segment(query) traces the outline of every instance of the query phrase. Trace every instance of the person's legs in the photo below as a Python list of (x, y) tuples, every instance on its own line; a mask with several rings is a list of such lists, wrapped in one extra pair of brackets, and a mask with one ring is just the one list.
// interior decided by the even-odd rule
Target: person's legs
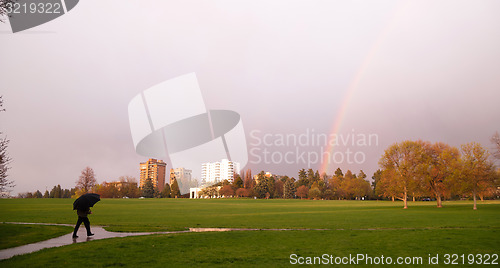
[(78, 220), (74, 229), (73, 236), (75, 238), (79, 236), (77, 236), (77, 232), (79, 228), (79, 227), (83, 221), (82, 217), (78, 217)]
[(90, 226), (90, 222), (88, 218), (89, 217), (84, 217), (83, 220), (83, 222), (87, 231), (87, 236), (90, 236), (95, 235), (91, 233)]

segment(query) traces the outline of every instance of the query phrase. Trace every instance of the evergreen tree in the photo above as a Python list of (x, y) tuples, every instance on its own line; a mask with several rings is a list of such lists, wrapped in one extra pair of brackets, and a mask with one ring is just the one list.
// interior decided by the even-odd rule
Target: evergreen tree
[(36, 198), (41, 198), (44, 196), (42, 194), (38, 189), (34, 194), (33, 196)]
[(178, 197), (181, 195), (180, 192), (180, 190), (176, 179), (174, 179), (172, 183), (171, 190), (171, 197), (177, 198)]
[(58, 186), (55, 188), (54, 198), (62, 198), (62, 190), (60, 185), (56, 185)]
[(326, 173), (327, 172), (323, 172), (320, 177), (320, 179), (321, 179), (326, 183), (328, 181), (329, 177)]
[(63, 196), (61, 197), (66, 198), (71, 198), (71, 193), (69, 189), (64, 189), (63, 194)]
[(267, 177), (269, 176), (266, 176), (264, 171), (261, 171), (258, 175), (258, 183), (254, 188), (255, 195), (259, 198), (264, 198), (264, 197), (268, 198), (272, 198), (274, 195), (275, 182), (273, 176)]
[(152, 178), (147, 178), (147, 179), (143, 187), (142, 191), (142, 195), (147, 198), (153, 198), (155, 195), (155, 188), (153, 183), (151, 179)]
[(339, 178), (344, 176), (342, 170), (339, 168), (337, 168), (334, 174), (335, 174), (335, 176), (339, 177)]
[(304, 169), (300, 169), (298, 174), (299, 180), (296, 182), (296, 186), (297, 188), (303, 185), (305, 186), (309, 186), (309, 182), (310, 182), (307, 177), (306, 171)]
[(318, 170), (317, 169), (314, 175), (314, 179), (317, 181), (321, 179), (321, 177)]
[(165, 198), (170, 198), (171, 196), (171, 189), (169, 184), (167, 183), (166, 183), (163, 191), (162, 192), (162, 197)]
[(295, 195), (296, 190), (294, 181), (291, 179), (289, 179), (285, 181), (284, 186), (284, 198), (288, 199), (292, 199), (296, 196)]
[(54, 186), (50, 192), (50, 193), (49, 197), (51, 198), (55, 198), (55, 195), (57, 190), (57, 186)]
[(378, 171), (375, 171), (372, 177), (372, 188), (373, 188), (375, 192), (376, 190), (376, 186), (378, 182), (379, 182), (382, 177), (382, 171), (379, 169), (376, 170)]
[(308, 185), (306, 185), (310, 188), (313, 183), (318, 182), (320, 178), (319, 173), (317, 170), (315, 173), (313, 169), (308, 169), (307, 174)]
[(236, 189), (243, 188), (244, 183), (243, 182), (243, 181), (239, 175), (237, 174), (235, 174), (233, 184), (233, 188)]
[(307, 172), (307, 178), (308, 178), (310, 182), (315, 180), (315, 174), (313, 170), (314, 169), (308, 169)]
[(50, 195), (48, 190), (46, 190), (43, 196), (43, 198), (50, 198)]
[(346, 180), (354, 179), (355, 177), (353, 173), (349, 170), (348, 169), (344, 177)]

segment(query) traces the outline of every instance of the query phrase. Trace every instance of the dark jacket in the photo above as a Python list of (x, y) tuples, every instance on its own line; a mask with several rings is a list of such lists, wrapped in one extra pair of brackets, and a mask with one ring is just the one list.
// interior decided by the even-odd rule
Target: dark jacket
[(87, 217), (87, 215), (91, 214), (91, 210), (89, 209), (87, 210), (77, 210), (77, 215), (80, 217)]

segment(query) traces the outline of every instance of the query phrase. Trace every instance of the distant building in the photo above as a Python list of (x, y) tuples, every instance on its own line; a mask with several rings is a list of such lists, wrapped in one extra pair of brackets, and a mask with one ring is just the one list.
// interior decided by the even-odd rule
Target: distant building
[(190, 197), (191, 199), (195, 199), (199, 198), (199, 192), (203, 189), (199, 188), (195, 187), (197, 188), (190, 188)]
[(224, 159), (219, 162), (207, 163), (202, 163), (202, 168), (201, 175), (202, 183), (207, 184), (214, 184), (226, 180), (232, 183), (235, 173), (239, 173), (240, 171), (239, 163), (234, 162)]
[(116, 181), (112, 182), (103, 182), (102, 185), (105, 186), (113, 186), (120, 190), (124, 187), (131, 185), (137, 187), (137, 182), (131, 182), (119, 181)]
[(150, 178), (152, 181), (154, 186), (158, 188), (159, 192), (163, 190), (165, 185), (166, 163), (161, 160), (153, 159), (149, 159), (149, 160), (140, 164), (140, 187), (142, 188), (145, 184), (147, 179)]
[(182, 167), (178, 168), (172, 169), (170, 169), (170, 186), (172, 183), (174, 177), (177, 181), (181, 194), (187, 193), (192, 183), (192, 170), (187, 169)]
[(176, 177), (175, 178), (175, 173), (174, 169), (170, 169), (169, 182), (168, 182), (170, 186), (172, 185), (173, 181)]
[(189, 198), (193, 199), (204, 198), (219, 198), (219, 190), (223, 187), (219, 186), (207, 186), (209, 187), (202, 188), (194, 187), (196, 188), (191, 187), (189, 190)]

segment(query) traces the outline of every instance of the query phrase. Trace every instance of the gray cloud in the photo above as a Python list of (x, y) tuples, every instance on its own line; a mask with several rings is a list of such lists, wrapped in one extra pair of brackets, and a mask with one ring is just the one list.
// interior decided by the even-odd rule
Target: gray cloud
[[(161, 81), (196, 71), (207, 109), (232, 109), (241, 115), (247, 135), (254, 129), (266, 133), (300, 134), (312, 128), (318, 133), (330, 133), (350, 85), (359, 76), (359, 82), (352, 92), (339, 133), (377, 133), (380, 138), (379, 146), (357, 148), (367, 155), (363, 165), (342, 163), (329, 166), (330, 173), (338, 166), (372, 174), (383, 151), (391, 143), (405, 139), (421, 139), (446, 142), (457, 146), (468, 141), (478, 141), (489, 147), (489, 138), (500, 126), (499, 90), (500, 52), (499, 17), (493, 12), (500, 9), (498, 1), (375, 1), (362, 2), (340, 1), (249, 1), (88, 1), (81, 2), (68, 14), (36, 28), (15, 34), (8, 33), (8, 24), (0, 25), (1, 42), (0, 91), (4, 96), (7, 112), (0, 114), (1, 129), (11, 140), (9, 151), (14, 160), (10, 173), (17, 186), (14, 192), (32, 191), (59, 184), (65, 188), (73, 187), (80, 172), (87, 165), (95, 169), (99, 181), (112, 180), (122, 175), (138, 176), (138, 164), (145, 159), (135, 154), (128, 124), (127, 105), (134, 96)], [(249, 164), (249, 168), (294, 176), (302, 164)], [(287, 152), (289, 147), (273, 148), (276, 152)], [(302, 150), (317, 150), (315, 146), (304, 146)]]

